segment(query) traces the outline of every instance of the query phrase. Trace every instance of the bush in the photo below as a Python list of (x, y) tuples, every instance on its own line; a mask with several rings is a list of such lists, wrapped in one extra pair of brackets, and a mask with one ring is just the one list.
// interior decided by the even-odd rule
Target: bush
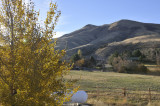
[(113, 65), (115, 63), (113, 63), (115, 58), (118, 58), (119, 57), (119, 53), (118, 52), (114, 52), (116, 53), (111, 54), (108, 59), (109, 59), (109, 64)]
[(137, 62), (128, 62), (125, 66), (126, 68), (126, 72), (128, 73), (132, 73), (130, 74), (136, 73), (136, 68), (138, 64)]
[(122, 66), (118, 69), (120, 70), (116, 70), (120, 73), (126, 73), (127, 72), (127, 68), (124, 66)]
[(141, 64), (139, 64), (137, 68), (138, 73), (147, 74), (148, 70), (149, 71), (147, 67)]
[(113, 68), (115, 72), (123, 73), (127, 73), (134, 74), (134, 73), (141, 74), (146, 74), (148, 71), (147, 67), (142, 64), (137, 63), (139, 62), (134, 62), (123, 59), (120, 57), (116, 57), (118, 58), (114, 58), (112, 62)]
[(133, 62), (129, 64), (126, 66), (126, 72), (129, 73), (134, 74), (132, 73), (142, 74), (146, 74), (148, 71), (147, 67), (142, 64), (139, 64), (134, 62), (133, 64)]

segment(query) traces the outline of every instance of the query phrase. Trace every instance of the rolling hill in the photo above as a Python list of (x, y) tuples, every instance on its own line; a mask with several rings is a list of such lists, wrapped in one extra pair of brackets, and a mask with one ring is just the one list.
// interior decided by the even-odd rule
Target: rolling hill
[(160, 47), (160, 24), (145, 23), (129, 20), (121, 20), (110, 24), (106, 24), (99, 26), (97, 26), (89, 24), (80, 29), (68, 34), (64, 35), (57, 40), (57, 44), (56, 48), (59, 49), (66, 49), (67, 51), (67, 55), (70, 56), (77, 52), (78, 49), (81, 49), (84, 56), (93, 56), (99, 58), (107, 59), (108, 56), (112, 53), (116, 51), (120, 52), (126, 50), (142, 49), (155, 48)]

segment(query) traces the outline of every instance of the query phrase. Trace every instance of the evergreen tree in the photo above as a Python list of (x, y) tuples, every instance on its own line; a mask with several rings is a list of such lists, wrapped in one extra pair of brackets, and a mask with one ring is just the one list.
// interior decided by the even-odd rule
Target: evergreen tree
[(96, 65), (96, 61), (94, 57), (92, 55), (90, 58), (90, 62), (94, 65)]
[(80, 56), (78, 54), (74, 54), (71, 59), (71, 61), (75, 63), (76, 61), (80, 60)]
[(134, 49), (133, 54), (134, 57), (138, 57), (142, 56), (142, 52), (141, 54), (140, 50), (135, 50)]

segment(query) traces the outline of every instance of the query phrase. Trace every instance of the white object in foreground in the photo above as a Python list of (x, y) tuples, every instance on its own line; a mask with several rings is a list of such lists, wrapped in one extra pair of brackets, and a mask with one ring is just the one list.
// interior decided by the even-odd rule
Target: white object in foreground
[(86, 92), (84, 91), (78, 91), (74, 94), (73, 95), (71, 99), (71, 102), (74, 103), (85, 103), (87, 100), (88, 96)]

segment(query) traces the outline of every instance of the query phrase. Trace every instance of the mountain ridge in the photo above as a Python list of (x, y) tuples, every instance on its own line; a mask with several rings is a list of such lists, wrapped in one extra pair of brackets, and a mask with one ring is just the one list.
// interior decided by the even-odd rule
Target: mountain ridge
[[(96, 57), (99, 57), (107, 59), (108, 56), (115, 51), (121, 51), (125, 49), (124, 46), (127, 46), (129, 50), (138, 48), (139, 47), (139, 49), (143, 49), (143, 46), (151, 43), (151, 48), (152, 46), (152, 42), (156, 42), (153, 46), (158, 45), (160, 45), (159, 40), (160, 42), (160, 24), (144, 23), (136, 21), (123, 19), (116, 22), (110, 24), (106, 24), (99, 26), (89, 24), (83, 27), (82, 28), (58, 38), (56, 48), (59, 49), (66, 49), (67, 51), (67, 55), (70, 56), (77, 52), (78, 48), (82, 50), (84, 56), (90, 56), (92, 55)], [(139, 46), (143, 45), (142, 47)]]

